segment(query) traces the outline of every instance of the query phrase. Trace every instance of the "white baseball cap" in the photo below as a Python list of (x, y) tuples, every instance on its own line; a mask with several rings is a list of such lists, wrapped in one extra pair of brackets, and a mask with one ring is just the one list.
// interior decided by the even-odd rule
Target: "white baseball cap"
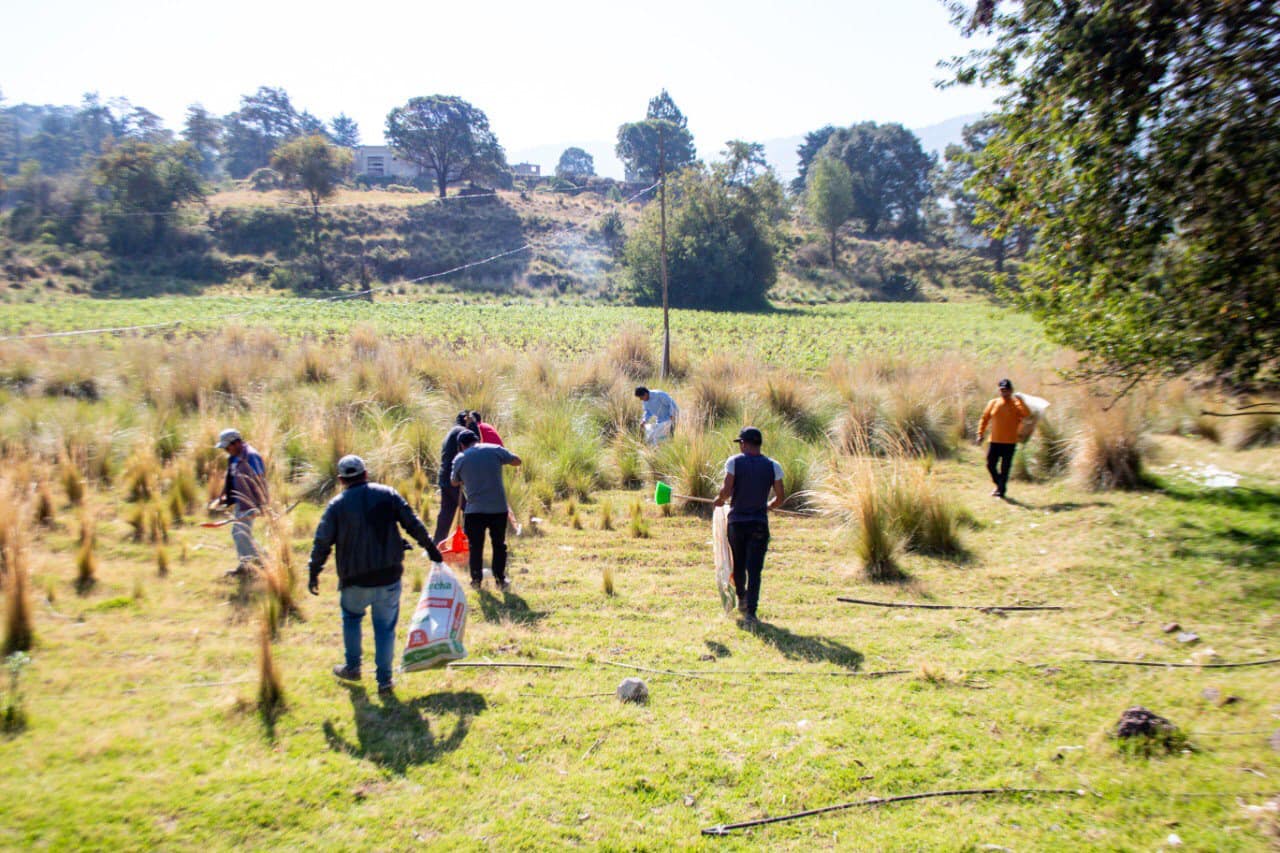
[(218, 438), (218, 443), (214, 446), (219, 449), (225, 449), (233, 443), (242, 440), (242, 436), (240, 432), (232, 427), (221, 431)]

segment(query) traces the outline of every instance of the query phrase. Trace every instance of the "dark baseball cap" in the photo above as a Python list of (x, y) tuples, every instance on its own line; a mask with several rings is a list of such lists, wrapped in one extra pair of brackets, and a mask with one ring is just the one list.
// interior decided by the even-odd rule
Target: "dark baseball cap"
[(999, 381), (998, 386), (999, 389), (1007, 389), (1012, 390), (1013, 386), (1012, 382), (1009, 379), (1005, 378)]
[(744, 442), (754, 445), (762, 445), (763, 441), (763, 437), (760, 430), (752, 426), (748, 426), (741, 429), (738, 436), (734, 441), (739, 443)]

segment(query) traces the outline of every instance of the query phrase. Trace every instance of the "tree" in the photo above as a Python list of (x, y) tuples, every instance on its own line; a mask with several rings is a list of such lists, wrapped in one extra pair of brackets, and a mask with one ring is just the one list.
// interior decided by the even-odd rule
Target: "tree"
[(791, 185), (792, 192), (798, 195), (805, 191), (807, 174), (810, 164), (827, 142), (836, 129), (833, 125), (827, 125), (806, 135), (803, 142), (797, 149), (798, 165), (798, 173)]
[(956, 22), (992, 33), (992, 46), (953, 63), (957, 81), (1002, 87), (997, 131), (985, 147), (974, 180), (996, 226), (1035, 228), (1037, 241), (1017, 281), (1017, 302), (1038, 318), (1051, 338), (1085, 353), (1084, 375), (1118, 378), (1131, 385), (1145, 378), (1199, 373), (1231, 391), (1280, 390), (1280, 207), (1276, 167), (1280, 160), (1280, 28), (1273, 3), (1257, 0), (1226, 3), (1185, 0), (998, 4), (985, 0), (971, 18), (967, 8), (955, 3)]
[(505, 154), (491, 130), (485, 113), (457, 96), (433, 95), (411, 98), (405, 106), (393, 109), (388, 116), (386, 136), (398, 156), (417, 165), (434, 178), (440, 198), (445, 198), (449, 184), (463, 179), (483, 180), (497, 170), (506, 170)]
[(344, 113), (341, 113), (331, 121), (329, 135), (334, 144), (344, 148), (353, 149), (360, 147), (360, 134), (357, 122)]
[(109, 145), (96, 162), (94, 171), (107, 199), (110, 243), (117, 252), (149, 251), (162, 244), (168, 230), (172, 212), (185, 202), (203, 199), (205, 191), (199, 175), (200, 157), (190, 143), (163, 145), (134, 140), (127, 140), (119, 144)]
[(242, 96), (240, 109), (222, 119), (225, 132), (223, 139), (227, 171), (232, 177), (240, 179), (269, 164), (271, 154), (278, 145), (300, 134), (299, 116), (286, 92), (281, 88), (261, 87), (252, 95)]
[(555, 176), (569, 180), (588, 177), (595, 175), (593, 156), (579, 147), (571, 147), (564, 150), (555, 169)]
[[(672, 308), (756, 309), (767, 305), (766, 294), (776, 279), (776, 235), (767, 206), (759, 201), (775, 194), (761, 185), (748, 192), (729, 181), (729, 167), (719, 162), (714, 167), (690, 166), (671, 180), (672, 205), (668, 223), (670, 248), (669, 289)], [(649, 205), (628, 240), (624, 254), (633, 296), (640, 305), (661, 304), (662, 296), (659, 205)], [(771, 174), (763, 174), (756, 181), (781, 188)]]
[(826, 156), (817, 158), (808, 174), (805, 201), (809, 216), (829, 234), (831, 264), (834, 269), (838, 264), (837, 230), (851, 217), (853, 210), (853, 187), (852, 176), (843, 162), (833, 157)]
[(184, 123), (182, 138), (193, 146), (201, 159), (201, 173), (207, 180), (217, 172), (218, 160), (221, 147), (222, 125), (221, 121), (198, 102), (188, 107)]
[(318, 218), (320, 204), (335, 194), (338, 187), (350, 168), (353, 158), (351, 151), (331, 144), (324, 136), (317, 134), (295, 139), (285, 143), (275, 150), (272, 156), (272, 168), (279, 172), (287, 182), (301, 189), (307, 194), (314, 218)]
[(1011, 253), (1024, 255), (1031, 242), (1031, 233), (1028, 229), (1016, 226), (1008, 228), (1000, 226), (994, 218), (994, 208), (980, 197), (976, 184), (975, 177), (987, 145), (998, 130), (998, 124), (988, 116), (964, 127), (961, 144), (949, 144), (944, 153), (944, 165), (936, 182), (937, 191), (951, 204), (942, 216), (943, 224), (954, 241), (970, 247), (979, 247), (994, 260), (997, 272), (1003, 272), (1005, 259)]
[(692, 135), (687, 129), (687, 121), (665, 89), (649, 101), (645, 121), (624, 124), (619, 127), (615, 151), (624, 164), (628, 180), (652, 182), (657, 180), (660, 169), (674, 172), (693, 164), (696, 158)]
[(873, 122), (864, 122), (833, 132), (819, 155), (839, 157), (849, 169), (853, 183), (854, 216), (863, 222), (868, 235), (876, 237), (886, 225), (898, 236), (908, 240), (920, 237), (920, 207), (930, 191), (929, 175), (934, 162), (933, 155), (924, 152), (916, 135), (899, 124), (878, 125)]

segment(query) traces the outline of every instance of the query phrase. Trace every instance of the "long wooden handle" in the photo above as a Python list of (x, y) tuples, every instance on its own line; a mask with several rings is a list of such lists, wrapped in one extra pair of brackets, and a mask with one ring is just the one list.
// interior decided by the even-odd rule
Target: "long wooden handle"
[[(673, 493), (670, 497), (710, 504), (715, 503), (714, 499), (703, 498)], [(809, 514), (790, 510), (780, 509), (772, 509), (770, 512), (796, 517), (810, 517)]]

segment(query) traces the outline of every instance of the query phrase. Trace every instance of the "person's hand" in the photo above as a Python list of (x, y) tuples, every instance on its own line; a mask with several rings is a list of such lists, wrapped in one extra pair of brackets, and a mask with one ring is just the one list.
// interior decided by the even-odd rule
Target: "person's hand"
[(314, 577), (310, 577), (308, 585), (308, 591), (313, 595), (319, 596), (319, 587), (318, 578)]
[(720, 507), (724, 505), (725, 501), (723, 497), (718, 496), (713, 502), (713, 506)]

